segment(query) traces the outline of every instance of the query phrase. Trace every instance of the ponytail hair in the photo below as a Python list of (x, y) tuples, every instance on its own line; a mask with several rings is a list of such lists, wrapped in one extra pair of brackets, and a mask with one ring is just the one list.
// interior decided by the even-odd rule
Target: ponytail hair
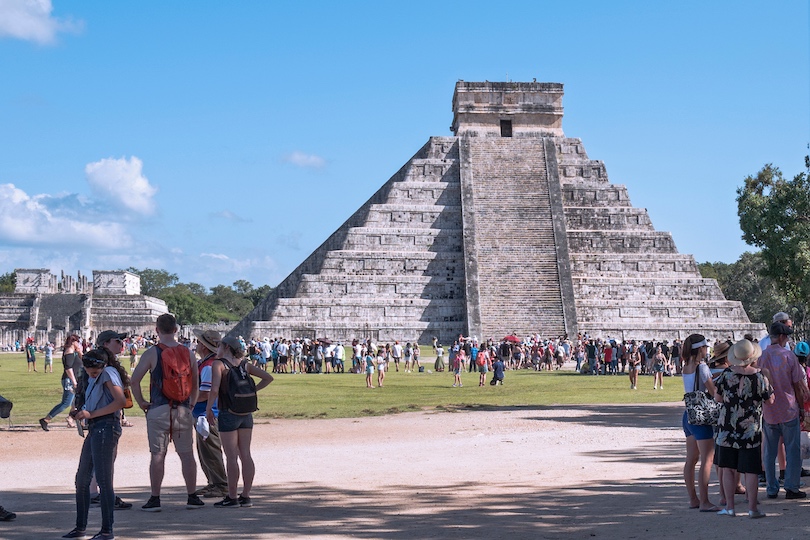
[(107, 349), (103, 347), (95, 349), (107, 355), (107, 362), (108, 366), (113, 367), (118, 373), (120, 377), (122, 382), (122, 386), (125, 388), (130, 386), (130, 378), (125, 368), (121, 364), (116, 355)]
[(687, 363), (694, 360), (697, 355), (698, 348), (693, 349), (693, 344), (696, 344), (706, 340), (703, 335), (695, 333), (688, 336), (684, 341), (681, 348), (681, 356)]

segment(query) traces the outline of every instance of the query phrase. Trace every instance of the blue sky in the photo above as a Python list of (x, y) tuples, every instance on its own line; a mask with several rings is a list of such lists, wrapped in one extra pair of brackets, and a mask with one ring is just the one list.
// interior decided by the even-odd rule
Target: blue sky
[(146, 1), (142, 2), (0, 0), (0, 273), (19, 268), (50, 268), (56, 273), (135, 267), (161, 268), (178, 274), (180, 280), (211, 286), (246, 279), (255, 285), (276, 285), (395, 173), (432, 136), (450, 136), (452, 90), (457, 79), (561, 82), (565, 85), (563, 128), (567, 136), (581, 138), (591, 158), (604, 160), (611, 182), (627, 185), (633, 205), (647, 208), (656, 229), (672, 232), (678, 250), (702, 260), (732, 262), (745, 250), (736, 215), (735, 188), (769, 162), (791, 175), (801, 172), (810, 137), (810, 52), (806, 1), (749, 2), (512, 1), (497, 9), (491, 2)]

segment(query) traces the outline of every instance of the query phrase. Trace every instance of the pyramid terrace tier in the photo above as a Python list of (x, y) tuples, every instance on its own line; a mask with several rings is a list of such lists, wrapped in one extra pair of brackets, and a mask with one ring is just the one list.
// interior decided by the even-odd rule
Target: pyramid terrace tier
[(653, 231), (654, 229), (646, 209), (631, 207), (576, 207), (566, 206), (565, 211), (566, 225), (569, 232), (577, 231), (612, 230), (628, 230)]
[(308, 297), (337, 296), (343, 299), (350, 297), (371, 297), (383, 302), (390, 298), (453, 299), (462, 299), (464, 294), (464, 281), (463, 274), (459, 268), (459, 274), (450, 276), (384, 275), (306, 274), (302, 276), (298, 293), (299, 297)]
[(648, 253), (634, 253), (630, 256), (619, 253), (572, 253), (571, 257), (572, 263), (571, 268), (572, 274), (576, 277), (640, 278), (657, 279), (661, 277), (701, 277), (695, 259), (691, 255), (676, 253)]
[(423, 205), (411, 203), (391, 203), (389, 204), (372, 204), (366, 222), (367, 226), (376, 228), (385, 227), (434, 228), (440, 229), (444, 228), (461, 229), (461, 205)]
[[(402, 343), (413, 342), (425, 345), (432, 343), (433, 336), (439, 339), (439, 343), (450, 344), (460, 335), (464, 334), (465, 324), (460, 322), (420, 321), (377, 321), (373, 323), (359, 323), (355, 321), (320, 321), (287, 319), (283, 321), (254, 321), (250, 330), (251, 335), (258, 337), (319, 338), (328, 337), (334, 341), (340, 341), (345, 345), (350, 344), (353, 339), (370, 339), (379, 343), (393, 343), (396, 339)], [(423, 356), (420, 360), (424, 363), (432, 363), (436, 356)], [(351, 353), (346, 351), (345, 365), (351, 365)]]
[(627, 231), (568, 231), (567, 237), (572, 258), (579, 253), (597, 253), (601, 252), (630, 254), (650, 252), (663, 253), (678, 253), (671, 236), (669, 232), (625, 230)]
[(280, 319), (339, 320), (343, 318), (357, 318), (365, 322), (379, 321), (392, 317), (426, 321), (435, 320), (440, 321), (463, 320), (463, 308), (461, 299), (381, 298), (370, 298), (363, 296), (332, 298), (324, 295), (313, 297), (279, 298), (272, 317)]
[(417, 251), (421, 250), (461, 252), (463, 240), (460, 228), (445, 228), (441, 229), (385, 227), (355, 227), (349, 229), (344, 245), (344, 249), (377, 250)]
[(464, 274), (463, 263), (463, 254), (460, 250), (456, 251), (420, 251), (416, 252), (402, 251), (335, 250), (328, 253), (321, 266), (321, 273), (328, 275), (382, 275), (435, 277), (444, 278), (463, 278)]
[(578, 297), (590, 299), (614, 299), (618, 301), (632, 303), (634, 299), (646, 299), (651, 302), (657, 299), (663, 302), (674, 300), (688, 300), (698, 298), (702, 300), (726, 300), (715, 279), (691, 278), (608, 278), (580, 277), (574, 276), (573, 283)]

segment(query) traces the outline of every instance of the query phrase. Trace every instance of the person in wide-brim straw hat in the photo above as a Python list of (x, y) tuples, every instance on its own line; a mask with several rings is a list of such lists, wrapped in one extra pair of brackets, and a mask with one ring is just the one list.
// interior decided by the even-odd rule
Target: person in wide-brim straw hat
[[(208, 422), (208, 431), (198, 427), (196, 434), (196, 444), (201, 468), (207, 479), (206, 486), (197, 491), (196, 495), (206, 497), (223, 497), (227, 495), (227, 475), (224, 463), (217, 418), (219, 413), (218, 409), (214, 408), (215, 421)], [(212, 382), (212, 366), (216, 358), (216, 352), (222, 338), (219, 332), (211, 329), (203, 331), (195, 328), (194, 333), (197, 339), (196, 352), (200, 359), (198, 363), (200, 385), (197, 401), (192, 411), (196, 424), (200, 426), (200, 418), (205, 416), (209, 394)]]
[(736, 483), (735, 471), (744, 476), (749, 517), (754, 519), (766, 516), (758, 510), (757, 494), (759, 473), (762, 469), (761, 447), (762, 443), (762, 408), (765, 401), (772, 403), (774, 399), (774, 392), (768, 380), (754, 364), (762, 353), (760, 345), (744, 339), (734, 344), (728, 355), (729, 369), (722, 372), (717, 381), (715, 399), (722, 404), (717, 427), (716, 442), (717, 446), (716, 461), (726, 500), (726, 506), (717, 514), (735, 517), (734, 487)]
[(759, 344), (744, 339), (734, 344), (734, 345), (728, 353), (728, 363), (732, 366), (739, 366), (741, 367), (750, 365), (757, 361), (762, 354), (762, 350)]

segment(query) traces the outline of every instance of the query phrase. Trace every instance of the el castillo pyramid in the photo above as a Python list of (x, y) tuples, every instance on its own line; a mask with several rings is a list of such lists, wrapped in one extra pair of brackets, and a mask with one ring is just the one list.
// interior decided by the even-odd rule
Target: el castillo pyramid
[(445, 343), (460, 335), (500, 339), (507, 334), (553, 336), (584, 334), (622, 339), (675, 339), (696, 331), (714, 337), (739, 339), (747, 332), (764, 333), (764, 326), (750, 322), (740, 303), (725, 299), (715, 280), (702, 278), (692, 256), (678, 253), (670, 233), (655, 230), (645, 209), (632, 207), (625, 185), (610, 183), (603, 161), (589, 159), (581, 140), (563, 135), (562, 83), (457, 82), (453, 98), (453, 137), (433, 137), (231, 332), (248, 337), (325, 337), (344, 340), (359, 338), (429, 342), (435, 336)]

